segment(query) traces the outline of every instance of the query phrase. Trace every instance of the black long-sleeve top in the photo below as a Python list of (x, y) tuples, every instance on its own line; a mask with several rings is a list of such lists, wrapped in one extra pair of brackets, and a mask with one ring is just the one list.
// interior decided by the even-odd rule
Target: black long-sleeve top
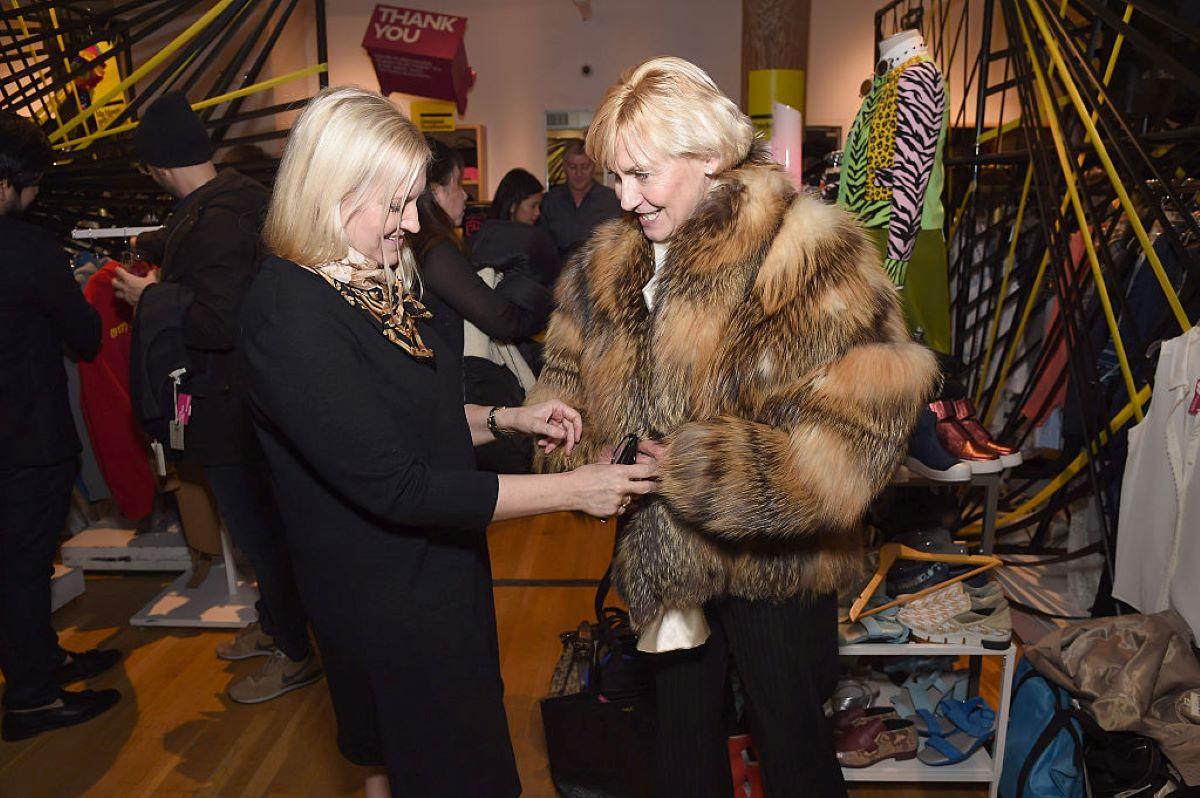
[(99, 316), (84, 298), (70, 271), (64, 251), (49, 233), (20, 219), (0, 216), (0, 250), (5, 253), (0, 265), (0, 467), (48, 465), (77, 455), (82, 450), (70, 409), (63, 355), (64, 348), (89, 361), (99, 350), (101, 326)]
[(550, 291), (521, 269), (508, 270), (496, 289), (490, 288), (476, 273), (478, 266), (470, 261), (452, 242), (446, 241), (432, 247), (421, 260), (420, 267), (425, 289), (422, 301), (433, 314), (432, 324), (446, 343), (446, 353), (461, 361), (464, 341), (463, 320), (469, 321), (490, 337), (505, 340), (527, 338), (544, 330), (553, 304)]

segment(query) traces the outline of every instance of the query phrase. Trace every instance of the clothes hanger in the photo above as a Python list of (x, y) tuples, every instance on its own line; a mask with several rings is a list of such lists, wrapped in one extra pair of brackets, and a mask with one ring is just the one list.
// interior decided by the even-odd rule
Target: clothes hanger
[[(922, 551), (897, 543), (886, 543), (880, 548), (879, 563), (871, 579), (850, 608), (848, 617), (851, 622), (912, 601), (941, 589), (951, 584), (962, 581), (1001, 565), (1002, 561), (993, 555), (965, 555)], [(892, 565), (899, 559), (977, 565), (974, 569), (914, 593), (905, 595), (886, 604), (863, 611), (866, 605), (886, 576)]]

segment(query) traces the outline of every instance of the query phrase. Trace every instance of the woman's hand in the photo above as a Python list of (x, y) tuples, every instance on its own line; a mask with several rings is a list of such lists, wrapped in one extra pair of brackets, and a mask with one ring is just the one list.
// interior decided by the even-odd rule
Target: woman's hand
[(557, 399), (533, 405), (505, 409), (497, 412), (497, 424), (500, 428), (538, 438), (536, 444), (549, 454), (561, 446), (569, 456), (582, 435), (582, 419), (580, 413)]
[(614, 515), (623, 515), (634, 498), (655, 492), (658, 487), (656, 466), (652, 464), (623, 465), (593, 464), (580, 467), (567, 475), (571, 478), (573, 503), (578, 510), (601, 519)]

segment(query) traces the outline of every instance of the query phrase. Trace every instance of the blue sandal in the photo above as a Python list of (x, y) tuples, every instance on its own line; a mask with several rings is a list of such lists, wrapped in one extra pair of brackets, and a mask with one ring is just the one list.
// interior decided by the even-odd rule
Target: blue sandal
[(948, 737), (935, 735), (930, 737), (926, 745), (918, 755), (918, 759), (925, 764), (932, 766), (943, 766), (956, 764), (967, 760), (981, 747), (993, 737), (994, 732), (989, 731), (982, 737), (975, 737), (964, 731), (958, 731)]
[(920, 736), (953, 734), (956, 726), (946, 718), (940, 717), (943, 700), (954, 698), (966, 698), (966, 673), (958, 671), (943, 675), (939, 670), (923, 674), (913, 674), (902, 684), (903, 692), (890, 700), (901, 718), (912, 720)]
[(968, 701), (960, 701), (947, 698), (942, 700), (939, 705), (938, 710), (960, 730), (974, 737), (984, 737), (993, 731), (996, 717), (994, 712), (981, 697), (976, 696)]
[(838, 629), (840, 645), (850, 645), (866, 643), (903, 643), (907, 641), (910, 631), (907, 626), (881, 614), (861, 618), (858, 622), (851, 624), (847, 623), (839, 624)]

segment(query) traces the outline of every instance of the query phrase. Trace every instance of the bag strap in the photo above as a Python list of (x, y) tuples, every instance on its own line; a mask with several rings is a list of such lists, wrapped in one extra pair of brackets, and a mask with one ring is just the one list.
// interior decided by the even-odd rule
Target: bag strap
[(1075, 743), (1074, 762), (1079, 771), (1083, 774), (1083, 762), (1082, 755), (1083, 743), (1081, 734), (1073, 723), (1076, 719), (1074, 709), (1059, 709), (1052, 717), (1034, 743), (1024, 761), (1018, 775), (1016, 798), (1023, 798), (1030, 775), (1034, 767), (1044, 754), (1047, 747), (1063, 730), (1067, 731)]

